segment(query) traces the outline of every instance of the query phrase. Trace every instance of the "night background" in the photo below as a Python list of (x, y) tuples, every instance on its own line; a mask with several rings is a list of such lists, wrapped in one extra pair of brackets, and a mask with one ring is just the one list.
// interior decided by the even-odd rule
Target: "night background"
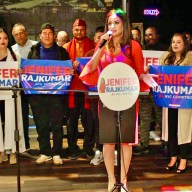
[[(43, 0), (0, 0), (0, 26), (6, 27), (10, 32), (14, 23), (21, 22), (26, 26), (29, 32), (31, 38), (36, 39), (38, 38), (39, 29), (42, 23), (46, 22), (50, 22), (54, 24), (56, 31), (63, 30), (67, 31), (71, 35), (72, 24), (76, 18), (85, 19), (88, 25), (88, 35), (92, 38), (94, 34), (94, 31), (97, 26), (104, 25), (106, 13), (112, 8), (122, 7), (122, 0)], [(181, 32), (188, 31), (192, 33), (192, 0), (127, 0), (129, 3), (129, 11), (130, 21), (133, 23), (142, 23), (143, 29), (144, 30), (149, 26), (155, 26), (159, 30), (160, 36), (161, 43), (169, 44), (171, 36), (176, 32)], [(143, 12), (144, 9), (158, 9), (160, 12), (158, 16), (144, 16)]]
[[(131, 23), (132, 22), (143, 22), (144, 31), (148, 26), (152, 25), (158, 28), (162, 42), (168, 44), (170, 43), (170, 39), (174, 32), (181, 32), (188, 31), (192, 33), (192, 0), (131, 0), (130, 5), (131, 5), (130, 10)], [(158, 16), (144, 16), (143, 14), (143, 10), (146, 9), (154, 9), (153, 8), (158, 9), (160, 13)]]

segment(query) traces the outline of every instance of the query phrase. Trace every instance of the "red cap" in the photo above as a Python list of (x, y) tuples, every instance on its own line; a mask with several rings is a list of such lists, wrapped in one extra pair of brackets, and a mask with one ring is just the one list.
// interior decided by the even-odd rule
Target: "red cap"
[(84, 20), (80, 19), (76, 19), (73, 25), (73, 27), (78, 26), (85, 26), (86, 28), (86, 22)]

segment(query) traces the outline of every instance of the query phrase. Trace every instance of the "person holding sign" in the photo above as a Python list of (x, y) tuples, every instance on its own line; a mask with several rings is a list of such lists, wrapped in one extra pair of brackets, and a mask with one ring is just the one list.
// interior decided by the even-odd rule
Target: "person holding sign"
[[(92, 158), (94, 155), (93, 147), (94, 149), (94, 128), (92, 116), (92, 112), (90, 108), (90, 101), (86, 97), (85, 91), (87, 91), (87, 87), (83, 84), (79, 78), (79, 71), (78, 67), (80, 63), (77, 58), (85, 57), (86, 54), (95, 47), (94, 43), (91, 39), (87, 37), (87, 31), (88, 27), (85, 21), (81, 19), (76, 19), (73, 24), (72, 33), (73, 31), (73, 36), (72, 40), (67, 43), (63, 46), (69, 54), (72, 60), (75, 73), (72, 80), (70, 87), (71, 92), (68, 93), (68, 103), (69, 101), (68, 110), (68, 123), (67, 127), (68, 143), (68, 149), (69, 153), (68, 157), (72, 160), (79, 158), (79, 152), (80, 152), (78, 144), (77, 146), (78, 136), (78, 120), (81, 115), (81, 120), (84, 130), (83, 154), (86, 158)], [(77, 90), (77, 92), (73, 91), (71, 90)]]
[[(12, 47), (11, 47), (14, 52), (14, 53), (22, 55), (21, 56), (21, 58), (25, 58), (26, 59), (31, 48), (31, 47), (37, 43), (37, 41), (30, 40), (28, 37), (28, 33), (26, 28), (23, 24), (19, 23), (17, 23), (13, 26), (12, 30), (12, 34), (16, 42)], [(21, 97), (23, 124), (24, 133), (25, 141), (26, 152), (23, 153), (23, 155), (30, 157), (31, 157), (30, 150), (29, 128), (29, 106), (28, 95), (21, 91)]]
[[(161, 139), (157, 133), (156, 130), (156, 125), (159, 125), (160, 131), (162, 128), (161, 122), (162, 116), (162, 109), (159, 107), (155, 105), (154, 99), (151, 93), (147, 96), (141, 96), (140, 99), (140, 127), (142, 134), (142, 139), (141, 139), (143, 144), (140, 149), (141, 150), (136, 150), (142, 154), (142, 152), (144, 153), (149, 150), (149, 146), (148, 148), (149, 143), (149, 139), (153, 139), (155, 141), (160, 141)], [(168, 47), (160, 42), (160, 36), (159, 32), (157, 28), (153, 26), (149, 26), (145, 31), (144, 40), (145, 38), (145, 44), (143, 48), (143, 50), (164, 51), (166, 51)], [(165, 149), (166, 151), (166, 145), (165, 147), (163, 143), (163, 152), (162, 150), (163, 154)], [(146, 66), (146, 70), (150, 69)], [(152, 61), (153, 63), (154, 65), (154, 61)], [(150, 126), (149, 124), (150, 121)]]
[[(2, 120), (5, 121), (5, 125), (2, 129), (1, 118), (0, 116), (0, 163), (4, 162), (2, 161), (7, 161), (8, 159), (6, 152), (10, 152), (10, 156), (9, 163), (11, 164), (15, 164), (17, 163), (16, 156), (15, 151), (16, 153), (16, 147), (14, 138), (15, 124), (15, 109), (14, 100), (12, 97), (13, 94), (12, 91), (5, 91), (1, 90), (0, 93), (0, 103), (3, 103), (4, 108), (0, 110), (0, 114), (5, 114), (5, 119)], [(5, 65), (11, 65), (12, 62), (16, 61), (20, 61), (20, 57), (13, 52), (9, 44), (9, 41), (8, 34), (5, 29), (1, 28), (0, 29), (0, 65), (1, 65), (0, 69), (0, 73), (1, 83), (0, 87), (9, 87), (14, 85), (18, 85), (18, 80), (17, 69), (19, 65), (19, 62), (15, 62), (18, 64), (13, 68), (8, 68), (10, 67)], [(20, 143), (20, 151), (24, 153), (25, 149), (24, 139), (22, 135), (23, 131), (23, 124), (21, 110), (21, 102), (20, 95), (18, 95), (17, 99), (18, 127), (21, 138)]]
[[(168, 171), (175, 169), (177, 173), (185, 173), (187, 166), (187, 160), (190, 150), (190, 144), (192, 140), (192, 109), (188, 108), (163, 108), (163, 114), (162, 139), (168, 142), (168, 147), (171, 159), (166, 168)], [(192, 66), (192, 54), (190, 51), (189, 43), (187, 41), (185, 34), (179, 33), (175, 33), (172, 38), (170, 46), (167, 52), (161, 57), (160, 61), (161, 65), (172, 66)], [(178, 156), (180, 156), (180, 161), (178, 166), (176, 170), (176, 165), (178, 160)]]
[[(99, 126), (98, 109), (98, 99), (100, 98), (91, 98), (90, 100), (90, 104), (92, 112), (94, 125), (95, 131), (95, 148), (96, 146), (95, 154), (94, 158), (91, 159), (90, 164), (97, 165), (99, 165), (102, 161), (103, 163), (103, 155), (102, 151), (103, 145), (101, 144), (99, 144)], [(93, 38), (95, 45), (96, 46), (98, 42), (99, 42), (101, 37), (104, 33), (104, 26), (98, 26), (95, 30), (95, 34)], [(94, 49), (93, 49), (86, 53), (86, 57), (92, 57), (94, 53)]]
[[(94, 54), (92, 58), (85, 67), (83, 71), (80, 76), (81, 81), (86, 84), (93, 85), (97, 84), (98, 78), (101, 71), (106, 67), (111, 64), (115, 62), (122, 62), (128, 65), (133, 68), (136, 72), (140, 80), (144, 82), (153, 87), (157, 86), (156, 82), (153, 79), (154, 75), (146, 74), (144, 72), (144, 61), (141, 47), (137, 41), (132, 40), (129, 22), (128, 23), (127, 16), (123, 10), (118, 8), (118, 9), (110, 11), (107, 15), (105, 27), (105, 32), (100, 41), (97, 45)], [(116, 181), (114, 170), (114, 159), (115, 155), (114, 152), (115, 148), (115, 144), (111, 143), (104, 143), (103, 150), (104, 161), (108, 175), (108, 192), (113, 188)], [(128, 188), (127, 183), (127, 176), (129, 168), (132, 155), (132, 145), (128, 143), (121, 143), (121, 181), (124, 185), (125, 188)], [(138, 142), (138, 132), (136, 127), (134, 127), (133, 141)], [(139, 116), (133, 113), (133, 117), (126, 117), (129, 118), (137, 118)], [(128, 135), (130, 130), (127, 130)], [(112, 129), (110, 126), (108, 130)], [(100, 126), (103, 122), (100, 122)]]
[[(158, 125), (161, 132), (162, 127), (161, 123), (162, 115), (162, 109), (159, 107), (155, 105), (154, 99), (152, 94), (152, 90), (150, 90), (149, 95), (140, 95), (139, 99), (139, 103), (140, 109), (139, 107), (140, 123), (140, 145), (134, 147), (133, 149), (133, 153), (134, 155), (138, 155), (145, 154), (150, 152), (149, 147), (149, 139), (153, 139), (155, 141), (160, 141), (161, 139), (160, 137), (155, 130), (156, 130), (156, 126)], [(143, 46), (143, 50), (154, 51), (166, 51), (168, 47), (160, 43), (160, 36), (158, 31), (156, 27), (152, 26), (150, 26), (145, 30), (144, 35), (145, 45)], [(161, 153), (163, 153), (163, 155), (167, 156), (167, 146), (163, 143), (162, 142), (160, 149)], [(156, 61), (152, 59), (149, 64), (146, 60), (146, 65), (145, 67), (146, 73), (149, 69), (149, 65), (155, 65)]]
[[(40, 157), (36, 160), (36, 164), (42, 164), (52, 159), (53, 156), (53, 163), (56, 165), (60, 165), (64, 162), (61, 158), (62, 147), (63, 135), (63, 128), (64, 108), (63, 103), (64, 97), (63, 95), (47, 94), (29, 94), (29, 100), (33, 114), (36, 127), (38, 135), (38, 139), (40, 150)], [(63, 47), (59, 47), (55, 42), (55, 33), (54, 26), (49, 23), (44, 23), (41, 27), (39, 36), (40, 40), (36, 45), (32, 46), (30, 53), (29, 51), (28, 59), (34, 59), (49, 60), (69, 60), (70, 58), (68, 53)], [(53, 147), (51, 150), (50, 137), (50, 126), (53, 134)]]

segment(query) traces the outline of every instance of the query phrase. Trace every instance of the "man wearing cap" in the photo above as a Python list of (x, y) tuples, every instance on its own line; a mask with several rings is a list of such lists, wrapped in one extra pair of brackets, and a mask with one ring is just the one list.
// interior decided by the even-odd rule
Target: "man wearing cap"
[[(22, 23), (17, 23), (13, 26), (12, 30), (12, 34), (16, 42), (17, 43), (12, 46), (12, 50), (17, 54), (21, 54), (21, 58), (25, 58), (26, 59), (31, 48), (31, 47), (37, 43), (37, 41), (35, 41), (28, 39), (28, 33), (25, 27)], [(28, 95), (26, 95), (22, 90), (21, 95), (22, 109), (23, 125), (25, 142), (26, 152), (22, 153), (22, 154), (26, 156), (31, 157), (30, 151), (29, 132), (29, 108)]]
[(70, 89), (73, 90), (82, 90), (82, 92), (71, 92), (67, 95), (69, 95), (69, 123), (67, 127), (68, 140), (69, 152), (69, 159), (77, 159), (79, 152), (79, 148), (77, 144), (78, 134), (78, 120), (81, 114), (81, 121), (84, 128), (84, 140), (83, 147), (86, 157), (93, 157), (94, 155), (93, 146), (94, 148), (94, 129), (90, 107), (90, 104), (85, 96), (85, 92), (84, 94), (83, 91), (88, 91), (86, 87), (79, 78), (79, 74), (78, 67), (79, 63), (76, 58), (85, 56), (87, 52), (94, 48), (95, 46), (93, 41), (87, 37), (87, 26), (85, 21), (81, 19), (76, 19), (73, 25), (72, 31), (73, 33), (73, 37), (71, 41), (67, 43), (63, 46), (68, 52), (73, 62), (73, 67), (75, 71), (75, 74), (72, 81)]
[[(38, 139), (40, 150), (40, 157), (36, 161), (37, 164), (41, 164), (51, 160), (53, 155), (53, 163), (56, 165), (61, 165), (63, 162), (61, 158), (62, 145), (63, 135), (63, 124), (64, 108), (63, 103), (64, 95), (59, 95), (38, 94), (34, 95), (29, 95), (29, 100), (33, 114), (36, 127), (38, 135)], [(55, 42), (55, 37), (54, 26), (49, 23), (46, 23), (41, 26), (41, 30), (39, 36), (40, 41), (36, 45), (32, 46), (31, 50), (28, 56), (28, 59), (57, 60), (69, 60), (70, 58), (68, 53), (63, 47), (59, 47)], [(53, 147), (51, 151), (50, 136), (50, 126), (53, 134)]]

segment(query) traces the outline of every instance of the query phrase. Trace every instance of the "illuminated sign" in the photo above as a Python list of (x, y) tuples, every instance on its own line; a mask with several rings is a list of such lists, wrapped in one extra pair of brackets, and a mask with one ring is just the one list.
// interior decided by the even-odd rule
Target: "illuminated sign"
[(159, 12), (160, 13), (158, 9), (144, 9), (143, 15), (144, 14), (145, 15), (158, 16)]

